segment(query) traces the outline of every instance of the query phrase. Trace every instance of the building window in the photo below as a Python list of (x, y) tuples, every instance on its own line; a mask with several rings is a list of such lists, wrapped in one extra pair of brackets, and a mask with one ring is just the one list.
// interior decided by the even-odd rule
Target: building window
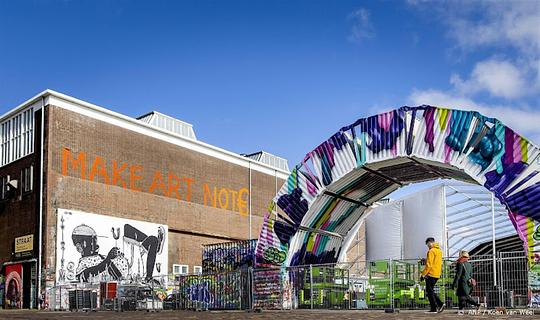
[(173, 264), (173, 274), (178, 275), (185, 275), (189, 273), (189, 269), (188, 265)]
[(10, 127), (11, 123), (12, 122), (8, 121), (1, 124), (1, 128), (0, 132), (1, 136), (1, 155), (0, 164), (3, 165), (9, 163), (10, 147), (10, 131), (11, 133)]
[(202, 267), (200, 266), (194, 266), (193, 269), (195, 274), (202, 274)]
[(3, 166), (14, 161), (26, 156), (34, 151), (34, 113), (33, 108), (29, 108), (0, 123), (0, 166)]
[(33, 188), (33, 166), (29, 166), (31, 167), (24, 168), (21, 172), (21, 179), (20, 186), (22, 194), (25, 194), (31, 192)]
[(1, 178), (0, 183), (0, 200), (6, 200), (8, 196), (8, 188), (9, 176), (5, 176)]

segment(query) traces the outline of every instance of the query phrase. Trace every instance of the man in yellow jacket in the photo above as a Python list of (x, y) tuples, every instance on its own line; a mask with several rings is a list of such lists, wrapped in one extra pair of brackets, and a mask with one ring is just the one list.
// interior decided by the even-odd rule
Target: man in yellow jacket
[(425, 268), (423, 270), (421, 274), (421, 280), (425, 279), (426, 285), (426, 293), (428, 297), (430, 304), (430, 311), (426, 313), (441, 313), (444, 309), (445, 305), (435, 293), (434, 288), (436, 283), (441, 276), (442, 268), (442, 252), (438, 243), (432, 237), (428, 237), (425, 242), (429, 249), (427, 253)]

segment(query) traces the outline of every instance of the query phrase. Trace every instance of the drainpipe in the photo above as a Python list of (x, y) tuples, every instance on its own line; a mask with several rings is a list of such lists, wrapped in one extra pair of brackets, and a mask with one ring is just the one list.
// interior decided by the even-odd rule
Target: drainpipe
[(493, 263), (493, 277), (494, 287), (497, 287), (497, 278), (496, 257), (496, 240), (495, 219), (495, 211), (494, 206), (495, 198), (493, 193), (491, 193), (491, 211), (492, 215), (491, 219), (492, 233), (492, 241), (493, 257), (492, 255)]
[(443, 233), (445, 249), (445, 256), (449, 258), (449, 242), (448, 235), (447, 214), (447, 194), (446, 192), (447, 188), (446, 184), (443, 184), (441, 188), (442, 195), (441, 196), (442, 201), (443, 217)]
[(252, 178), (251, 161), (249, 161), (249, 238), (251, 241), (252, 237)]
[[(274, 172), (275, 176), (275, 191), (274, 195), (277, 195), (278, 191), (278, 182), (277, 175), (277, 171), (275, 168)], [(276, 217), (277, 219), (277, 203), (276, 206), (274, 210)], [(274, 199), (270, 200), (273, 201), (274, 201)]]
[(38, 246), (38, 263), (37, 270), (38, 268), (37, 291), (38, 296), (37, 299), (39, 309), (39, 299), (41, 295), (42, 291), (42, 250), (43, 236), (42, 232), (43, 222), (43, 188), (44, 170), (43, 166), (44, 162), (44, 133), (45, 101), (43, 95), (41, 98), (42, 102), (41, 111), (40, 146), (40, 179), (39, 202), (39, 222), (38, 237), (39, 241)]

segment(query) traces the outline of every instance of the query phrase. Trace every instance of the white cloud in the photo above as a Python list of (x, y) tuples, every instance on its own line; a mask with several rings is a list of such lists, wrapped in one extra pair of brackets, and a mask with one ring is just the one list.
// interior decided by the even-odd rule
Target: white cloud
[(472, 52), (481, 49), (501, 50), (510, 49), (512, 53), (512, 58), (508, 58), (509, 51), (500, 51), (506, 52), (507, 58), (493, 57), (477, 62), (469, 76), (464, 78), (459, 75), (453, 74), (450, 80), (456, 91), (463, 95), (469, 96), (486, 91), (494, 98), (515, 99), (540, 94), (540, 1), (533, 0), (529, 1), (470, 1), (458, 0), (441, 3), (433, 1), (407, 0), (408, 4), (420, 10), (426, 10), (436, 17), (447, 29), (447, 34), (454, 43), (454, 49), (459, 49), (465, 53)]
[(537, 110), (533, 110), (527, 106), (521, 106), (519, 107), (507, 105), (488, 105), (477, 102), (469, 98), (435, 89), (423, 90), (416, 90), (416, 88), (408, 98), (410, 105), (420, 105), (425, 104), (456, 109), (469, 110), (477, 111), (486, 116), (490, 117), (494, 117), (500, 120), (506, 125), (535, 143), (540, 142), (540, 114)]
[(459, 91), (464, 94), (473, 94), (482, 91), (487, 91), (491, 95), (495, 97), (500, 97), (509, 99), (522, 97), (531, 92), (531, 88), (527, 83), (526, 76), (522, 70), (527, 68), (519, 68), (509, 61), (493, 59), (478, 62), (475, 66), (469, 78), (463, 81), (459, 75), (453, 74), (450, 79), (450, 83)]
[(416, 6), (421, 4), (430, 2), (430, 0), (406, 0), (406, 3), (413, 6)]
[[(476, 61), (470, 73), (464, 76), (455, 73), (450, 76), (450, 88), (446, 90), (433, 89), (413, 90), (408, 99), (411, 104), (416, 105), (425, 104), (477, 111), (487, 116), (497, 118), (507, 125), (534, 142), (540, 142), (540, 112), (537, 105), (531, 105), (540, 102), (540, 1), (458, 1), (440, 2), (413, 0), (407, 0), (408, 4), (420, 10), (426, 10), (440, 21), (447, 29), (447, 34), (453, 42), (454, 47), (465, 53), (485, 53), (485, 49), (489, 49), (492, 56)], [(479, 102), (480, 93), (489, 93), (491, 103)]]
[(490, 45), (512, 46), (526, 54), (538, 55), (540, 51), (540, 1), (517, 1), (454, 1), (450, 2), (445, 14), (448, 18), (444, 20), (449, 26), (449, 34), (461, 48), (468, 50)]
[(531, 52), (538, 54), (540, 50), (540, 1), (532, 0), (497, 1), (489, 0), (458, 0), (442, 2), (437, 0), (404, 0), (407, 4), (416, 9), (428, 12), (431, 16), (435, 16), (448, 27), (448, 34), (456, 43), (458, 47), (467, 50), (473, 50), (479, 47), (496, 45), (501, 46), (510, 46), (515, 47), (524, 52)]
[(353, 23), (350, 35), (349, 34), (348, 40), (352, 42), (359, 43), (367, 39), (373, 38), (375, 35), (374, 28), (372, 24), (369, 11), (363, 8), (360, 8), (349, 15), (348, 19)]

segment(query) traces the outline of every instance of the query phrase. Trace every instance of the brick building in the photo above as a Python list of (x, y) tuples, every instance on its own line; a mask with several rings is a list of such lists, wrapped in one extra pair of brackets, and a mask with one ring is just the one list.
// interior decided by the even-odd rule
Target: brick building
[(209, 243), (255, 238), (270, 201), (289, 173), (286, 160), (264, 153), (240, 155), (198, 141), (191, 125), (153, 111), (137, 119), (52, 91), (46, 90), (0, 117), (1, 166), (0, 171), (0, 261), (5, 280), (5, 303), (17, 307), (35, 307), (37, 294), (60, 283), (131, 279), (145, 281), (158, 275), (197, 272), (201, 263), (201, 246)]

